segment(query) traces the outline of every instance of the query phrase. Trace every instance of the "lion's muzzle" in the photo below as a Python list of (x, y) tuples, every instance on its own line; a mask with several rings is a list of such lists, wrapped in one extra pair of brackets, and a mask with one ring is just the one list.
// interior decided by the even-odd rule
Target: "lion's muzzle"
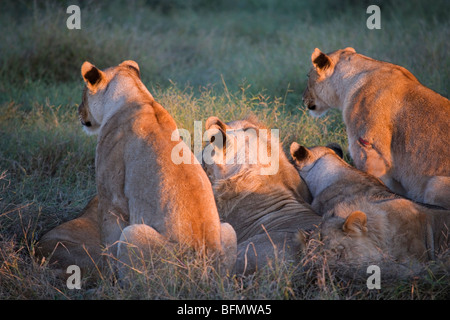
[(84, 103), (83, 102), (79, 105), (78, 110), (79, 120), (82, 125), (87, 127), (91, 127), (92, 125), (93, 124), (89, 121), (85, 121), (84, 118), (86, 118), (86, 111), (84, 107)]

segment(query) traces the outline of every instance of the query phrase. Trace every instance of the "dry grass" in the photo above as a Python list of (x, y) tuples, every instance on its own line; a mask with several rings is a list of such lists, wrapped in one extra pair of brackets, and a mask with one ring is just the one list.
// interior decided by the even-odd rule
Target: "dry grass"
[(89, 1), (79, 1), (82, 11), (82, 31), (70, 31), (65, 28), (66, 4), (60, 1), (4, 1), (0, 15), (2, 42), (0, 54), (0, 299), (330, 299), (448, 299), (449, 274), (432, 264), (422, 267), (414, 275), (382, 278), (382, 290), (367, 290), (365, 266), (358, 273), (331, 269), (321, 254), (307, 255), (298, 266), (278, 261), (250, 277), (220, 277), (208, 261), (196, 260), (169, 263), (163, 268), (139, 275), (128, 287), (117, 285), (114, 276), (105, 274), (102, 278), (84, 277), (81, 290), (68, 290), (65, 281), (55, 276), (45, 260), (38, 260), (34, 255), (36, 241), (48, 230), (75, 217), (95, 193), (95, 138), (84, 135), (78, 123), (76, 109), (81, 99), (82, 82), (78, 70), (85, 59), (103, 68), (131, 58), (139, 62), (144, 82), (158, 101), (171, 113), (179, 126), (193, 132), (193, 120), (204, 121), (213, 114), (225, 121), (235, 120), (253, 113), (270, 128), (278, 128), (285, 150), (293, 140), (309, 146), (337, 142), (347, 148), (346, 132), (339, 113), (333, 112), (321, 119), (312, 119), (300, 104), (312, 52), (315, 46), (327, 51), (349, 46), (371, 57), (400, 64), (412, 71), (422, 83), (447, 96), (449, 85), (449, 39), (448, 0), (438, 1), (431, 6), (427, 1), (414, 0), (401, 5), (393, 1), (382, 1), (382, 31), (369, 31), (365, 26), (365, 2), (325, 0), (318, 3), (303, 1), (217, 1), (214, 5), (205, 0), (180, 1), (162, 1), (134, 2), (130, 5), (118, 0), (105, 4)]

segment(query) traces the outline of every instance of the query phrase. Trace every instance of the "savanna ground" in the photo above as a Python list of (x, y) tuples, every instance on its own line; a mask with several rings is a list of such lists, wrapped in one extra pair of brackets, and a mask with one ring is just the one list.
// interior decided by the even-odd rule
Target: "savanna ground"
[[(157, 100), (171, 113), (179, 126), (193, 132), (194, 120), (204, 121), (213, 114), (228, 122), (253, 113), (268, 127), (278, 128), (285, 150), (293, 140), (308, 146), (337, 142), (347, 148), (346, 132), (339, 112), (332, 112), (322, 118), (312, 119), (301, 104), (301, 95), (306, 83), (306, 75), (311, 65), (310, 56), (316, 46), (326, 52), (350, 46), (368, 56), (402, 65), (411, 71), (424, 84), (445, 96), (449, 95), (450, 1), (377, 1), (325, 0), (315, 1), (237, 0), (221, 1), (191, 0), (104, 1), (56, 1), (2, 1), (0, 15), (1, 40), (0, 49), (0, 299), (120, 299), (139, 298), (162, 299), (448, 299), (450, 290), (448, 273), (434, 273), (431, 267), (412, 277), (382, 279), (381, 290), (368, 290), (366, 277), (342, 277), (329, 270), (326, 261), (312, 262), (313, 268), (305, 268), (306, 264), (295, 266), (276, 263), (251, 277), (222, 279), (201, 261), (174, 261), (154, 275), (141, 275), (128, 290), (108, 278), (82, 282), (82, 290), (69, 290), (64, 281), (55, 277), (47, 262), (34, 257), (36, 241), (48, 230), (75, 217), (96, 192), (94, 163), (96, 139), (83, 134), (76, 112), (83, 86), (79, 67), (86, 59), (102, 69), (132, 58), (139, 63), (143, 81)], [(366, 29), (366, 7), (372, 3), (381, 5), (382, 30)], [(81, 9), (81, 30), (68, 30), (66, 7), (77, 3)]]

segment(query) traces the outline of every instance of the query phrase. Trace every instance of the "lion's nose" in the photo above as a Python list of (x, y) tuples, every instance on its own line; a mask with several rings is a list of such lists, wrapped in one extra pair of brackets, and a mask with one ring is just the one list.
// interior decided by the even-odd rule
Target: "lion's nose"
[(316, 105), (309, 105), (307, 106), (309, 110), (315, 110), (316, 109)]
[(84, 122), (86, 121), (82, 121), (84, 120), (80, 117), (79, 119), (82, 125), (87, 127), (91, 127), (92, 125), (90, 121)]

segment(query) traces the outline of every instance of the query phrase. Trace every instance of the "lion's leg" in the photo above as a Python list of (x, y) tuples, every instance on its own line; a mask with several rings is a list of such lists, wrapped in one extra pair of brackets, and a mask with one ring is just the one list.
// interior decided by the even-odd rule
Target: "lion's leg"
[(359, 141), (353, 143), (350, 147), (350, 152), (356, 168), (366, 172), (380, 179), (389, 189), (398, 194), (406, 196), (406, 191), (400, 182), (393, 177), (393, 168), (391, 164), (390, 154), (383, 154), (381, 151), (377, 150), (375, 146), (369, 144), (361, 146), (363, 144)]
[(221, 223), (221, 235), (222, 255), (220, 260), (221, 264), (220, 269), (221, 267), (221, 272), (225, 274), (229, 274), (233, 273), (235, 267), (237, 255), (237, 240), (236, 233), (234, 229), (230, 224), (226, 223)]
[[(125, 228), (122, 233), (119, 239), (117, 253), (119, 278), (123, 279), (129, 274), (131, 270), (145, 270), (148, 262), (154, 258), (157, 258), (153, 262), (158, 261), (160, 256), (166, 254), (168, 250), (175, 254), (181, 247), (176, 246), (152, 227), (144, 224), (134, 224)], [(227, 223), (221, 223), (221, 237), (222, 251), (219, 260), (220, 264), (219, 268), (221, 273), (228, 274), (232, 272), (236, 261), (236, 255), (237, 247), (236, 234), (232, 226)]]
[(133, 270), (145, 270), (146, 264), (150, 259), (154, 258), (154, 253), (159, 254), (162, 249), (170, 249), (172, 247), (166, 238), (153, 228), (144, 224), (133, 224), (124, 229), (120, 237), (118, 244), (117, 254), (119, 279), (124, 279)]
[(436, 176), (431, 178), (428, 182), (424, 191), (424, 203), (440, 206), (450, 210), (450, 177), (440, 176)]
[(382, 182), (393, 192), (399, 195), (406, 196), (407, 196), (407, 192), (404, 188), (402, 184), (395, 179), (389, 174), (379, 177)]
[(107, 202), (107, 204), (102, 204), (101, 200), (100, 200), (98, 209), (100, 213), (99, 218), (99, 223), (101, 230), (101, 240), (105, 250), (104, 254), (113, 258), (117, 256), (117, 250), (118, 242), (123, 231), (128, 225), (128, 223), (118, 209), (112, 209)]
[(101, 249), (100, 232), (97, 219), (98, 199), (96, 196), (88, 204), (78, 218), (64, 223), (47, 232), (39, 241), (37, 245), (38, 256), (49, 257), (51, 263), (55, 262), (57, 267), (64, 273), (69, 265), (77, 265), (83, 270), (94, 270), (99, 264), (101, 260)]

